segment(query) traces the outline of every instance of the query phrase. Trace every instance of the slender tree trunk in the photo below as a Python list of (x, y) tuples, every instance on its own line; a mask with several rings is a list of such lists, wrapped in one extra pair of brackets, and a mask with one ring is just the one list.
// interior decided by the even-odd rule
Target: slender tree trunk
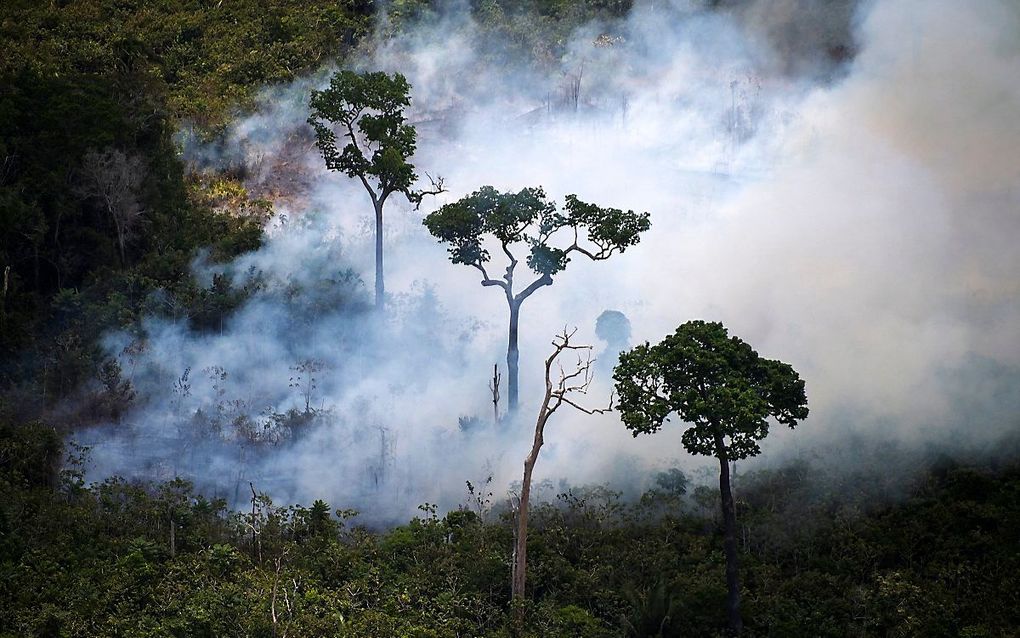
[(383, 202), (375, 203), (375, 305), (377, 309), (382, 309), (384, 302), (384, 292), (385, 294), (383, 267)]
[(541, 448), (544, 442), (544, 428), (550, 414), (548, 407), (550, 395), (548, 389), (537, 420), (535, 434), (532, 447), (524, 462), (524, 471), (518, 511), (517, 526), (512, 577), (512, 600), (522, 600), (525, 594), (525, 581), (526, 575), (528, 520), (530, 500), (530, 491), (532, 480), (533, 470)]
[[(527, 557), (528, 522), (530, 507), (530, 494), (534, 468), (544, 441), (544, 429), (548, 421), (561, 404), (566, 403), (588, 414), (605, 412), (601, 410), (588, 410), (579, 406), (566, 398), (566, 394), (573, 392), (585, 393), (590, 382), (589, 367), (591, 362), (590, 357), (587, 363), (579, 359), (577, 370), (567, 375), (560, 367), (560, 378), (557, 384), (551, 380), (551, 370), (557, 357), (565, 350), (589, 350), (590, 346), (571, 346), (569, 340), (573, 333), (565, 332), (553, 342), (556, 348), (553, 354), (545, 361), (545, 391), (536, 421), (532, 447), (524, 462), (524, 470), (518, 510), (512, 574), (512, 602), (521, 603), (525, 596)], [(515, 607), (515, 618), (518, 628), (523, 620), (524, 607), (518, 603)]]
[(125, 243), (124, 236), (118, 225), (117, 235), (118, 233), (118, 244), (121, 266), (125, 266), (126, 264)]
[(517, 410), (519, 393), (518, 386), (518, 366), (519, 362), (518, 331), (520, 308), (520, 303), (511, 302), (510, 307), (509, 332), (508, 341), (507, 360), (508, 382), (508, 396), (507, 409), (512, 415)]
[(117, 242), (121, 266), (125, 266), (125, 250), (124, 246), (125, 242), (125, 232), (117, 212), (117, 208), (109, 196), (105, 196), (105, 201), (107, 209), (113, 223), (117, 237)]
[[(10, 269), (10, 265), (5, 265), (3, 276), (2, 291), (0, 294), (0, 333), (6, 333), (6, 299), (8, 288)], [(4, 335), (0, 334), (0, 338)]]
[(727, 615), (730, 632), (734, 635), (740, 635), (743, 627), (740, 612), (740, 589), (738, 556), (737, 552), (735, 508), (730, 483), (730, 469), (722, 435), (716, 435), (716, 450), (720, 463), (720, 486), (721, 500), (724, 528), (724, 552), (726, 560), (726, 578), (728, 591), (727, 602)]
[(516, 600), (523, 599), (525, 592), (527, 553), (527, 540), (531, 482), (533, 470), (539, 449), (535, 447), (524, 462), (524, 474), (518, 511), (517, 532), (515, 541), (514, 562), (512, 576), (512, 598)]
[(60, 227), (62, 214), (58, 213), (55, 220), (54, 235), (54, 244), (56, 248), (57, 261), (55, 262), (54, 266), (57, 278), (57, 288), (59, 289), (63, 288), (62, 277), (62, 273), (60, 263), (60, 257), (63, 253), (62, 247), (60, 243)]
[(490, 387), (492, 398), (494, 419), (493, 423), (494, 427), (499, 426), (499, 419), (500, 377), (498, 369), (498, 364), (494, 364), (493, 369), (493, 375)]
[(257, 515), (256, 505), (257, 501), (257, 495), (254, 489), (253, 483), (249, 482), (250, 487), (253, 495), (252, 498), (251, 533), (252, 537), (252, 559), (253, 563), (256, 562), (257, 552), (257, 531), (256, 527)]

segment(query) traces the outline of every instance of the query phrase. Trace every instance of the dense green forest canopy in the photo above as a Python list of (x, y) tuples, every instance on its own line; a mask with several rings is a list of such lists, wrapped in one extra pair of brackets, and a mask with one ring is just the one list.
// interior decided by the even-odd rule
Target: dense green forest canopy
[[(74, 462), (58, 473), (65, 451), (78, 458), (49, 427), (3, 425), (0, 438), (0, 636), (325, 636), (678, 636), (720, 636), (725, 628), (725, 589), (717, 490), (695, 485), (680, 471), (663, 472), (641, 498), (630, 503), (603, 487), (571, 488), (534, 510), (530, 538), (529, 614), (515, 627), (509, 597), (511, 514), (494, 504), (484, 485), (472, 486), (461, 509), (443, 515), (426, 502), (415, 520), (382, 533), (357, 527), (354, 513), (317, 500), (309, 506), (279, 506), (260, 494), (249, 511), (229, 512), (223, 501), (204, 498), (182, 479), (151, 487), (114, 478), (86, 488)], [(744, 616), (747, 636), (1012, 636), (1020, 619), (1017, 546), (1020, 542), (1020, 471), (1015, 437), (979, 457), (916, 454), (895, 445), (851, 440), (842, 452), (856, 458), (853, 470), (805, 459), (739, 477), (736, 497), (745, 583)]]
[[(0, 380), (12, 390), (4, 407), (32, 413), (65, 396), (100, 367), (95, 341), (104, 329), (132, 326), (142, 311), (141, 306), (153, 290), (168, 290), (189, 315), (210, 318), (233, 303), (217, 292), (200, 290), (187, 269), (198, 248), (211, 247), (214, 259), (225, 259), (258, 246), (269, 203), (250, 201), (240, 183), (225, 176), (208, 180), (186, 176), (172, 138), (185, 121), (212, 137), (268, 83), (287, 81), (345, 53), (370, 26), (371, 6), (342, 3), (276, 2), (82, 2), (6, 2), (0, 10), (0, 35), (6, 50), (0, 61), (0, 257), (6, 274), (0, 317)], [(143, 212), (125, 251), (118, 256), (116, 225), (119, 211), (96, 194), (116, 188)], [(128, 181), (115, 179), (116, 166), (95, 170), (95, 157), (114, 152), (130, 159), (135, 172)]]

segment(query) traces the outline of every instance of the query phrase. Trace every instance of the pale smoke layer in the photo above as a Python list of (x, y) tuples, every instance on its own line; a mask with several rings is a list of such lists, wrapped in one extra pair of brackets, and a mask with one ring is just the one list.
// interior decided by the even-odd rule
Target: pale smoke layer
[[(607, 308), (622, 310), (632, 323), (634, 341), (658, 340), (688, 318), (718, 319), (765, 354), (792, 363), (806, 380), (813, 414), (796, 432), (775, 432), (765, 444), (765, 460), (862, 432), (940, 445), (952, 438), (986, 442), (1019, 425), (1020, 259), (1014, 246), (1020, 226), (1020, 13), (1014, 3), (876, 2), (857, 16), (856, 57), (845, 69), (812, 59), (798, 33), (846, 29), (849, 15), (786, 11), (809, 21), (797, 26), (756, 2), (730, 14), (640, 4), (625, 23), (579, 30), (559, 71), (546, 75), (477, 55), (478, 27), (454, 11), (400, 39), (376, 46), (361, 67), (402, 71), (410, 79), (421, 140), (416, 165), (446, 178), (450, 192), (416, 212), (394, 200), (387, 210), (387, 286), (396, 299), (385, 322), (364, 311), (365, 290), (348, 271), (372, 280), (368, 198), (356, 183), (325, 172), (303, 132), (306, 94), (316, 80), (272, 90), (262, 112), (238, 124), (226, 148), (190, 154), (208, 165), (241, 159), (255, 165), (253, 188), (299, 166), (308, 191), (290, 201), (265, 248), (225, 268), (239, 281), (254, 270), (269, 283), (219, 331), (199, 337), (178, 323), (151, 321), (146, 351), (120, 360), (145, 400), (118, 427), (93, 431), (93, 479), (114, 474), (193, 477), (207, 492), (242, 500), (249, 480), (281, 501), (329, 500), (335, 507), (358, 507), (374, 521), (402, 520), (425, 500), (452, 508), (465, 499), (464, 483), (492, 475), (497, 499), (519, 475), (551, 337), (564, 326), (579, 326), (578, 338), (594, 344), (594, 320)], [(469, 268), (454, 266), (419, 224), (424, 211), (485, 184), (508, 190), (539, 184), (560, 201), (567, 192), (606, 205), (650, 211), (654, 225), (640, 245), (607, 263), (574, 260), (556, 282), (527, 301), (522, 312), (522, 407), (520, 423), (493, 429), (486, 381), (505, 350), (506, 303)], [(563, 411), (550, 424), (537, 474), (556, 483), (608, 482), (621, 489), (640, 488), (650, 469), (703, 464), (683, 455), (676, 422), (656, 435), (632, 439), (615, 416), (589, 417)], [(235, 443), (238, 426), (272, 440), (287, 409), (304, 410), (306, 399), (319, 413), (302, 435), (271, 446)], [(609, 360), (584, 403), (601, 408), (609, 398)], [(120, 352), (127, 339), (111, 335), (110, 352)], [(479, 422), (464, 430), (457, 418), (474, 415)], [(210, 280), (214, 267), (195, 265)]]

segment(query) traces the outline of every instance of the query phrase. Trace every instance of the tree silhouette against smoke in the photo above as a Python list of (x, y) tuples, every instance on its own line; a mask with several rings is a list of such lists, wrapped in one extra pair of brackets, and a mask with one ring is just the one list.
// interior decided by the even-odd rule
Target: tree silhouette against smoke
[(615, 310), (606, 310), (596, 319), (595, 330), (596, 337), (605, 342), (606, 346), (598, 356), (600, 371), (604, 370), (610, 374), (618, 359), (620, 353), (630, 347), (631, 327), (629, 320), (622, 312)]
[(735, 511), (730, 482), (729, 461), (755, 456), (760, 453), (758, 442), (769, 433), (769, 416), (792, 428), (808, 414), (804, 383), (789, 364), (762, 358), (746, 343), (737, 337), (728, 337), (726, 328), (718, 322), (689, 321), (654, 347), (644, 344), (622, 354), (614, 373), (622, 421), (634, 435), (656, 432), (673, 412), (689, 425), (681, 437), (685, 449), (692, 454), (716, 456), (720, 464), (720, 487), (726, 563), (728, 625), (734, 634), (742, 632)]
[[(427, 216), (423, 223), (440, 242), (448, 244), (451, 262), (477, 268), (482, 275), (481, 286), (496, 286), (503, 290), (509, 307), (509, 327), (507, 357), (508, 381), (508, 408), (512, 413), (518, 406), (518, 328), (521, 304), (537, 290), (553, 283), (553, 276), (565, 269), (572, 254), (579, 254), (596, 261), (605, 260), (639, 242), (641, 233), (650, 227), (649, 214), (602, 207), (581, 201), (574, 195), (568, 195), (562, 214), (553, 202), (548, 201), (542, 188), (525, 188), (516, 193), (502, 193), (490, 186), (485, 186), (454, 203), (447, 204)], [(482, 245), (488, 240), (495, 240), (508, 261), (502, 278), (491, 278), (486, 267), (492, 256)], [(528, 251), (525, 265), (538, 276), (516, 293), (515, 273), (520, 261), (517, 255), (525, 246)], [(571, 243), (562, 248), (553, 244), (560, 237)], [(582, 228), (587, 238), (586, 245), (579, 244)]]
[[(341, 172), (360, 181), (370, 196), (375, 214), (375, 300), (377, 309), (383, 306), (385, 293), (383, 261), (383, 208), (390, 195), (399, 191), (417, 208), (425, 195), (442, 193), (442, 179), (430, 180), (432, 187), (427, 190), (414, 190), (418, 176), (409, 160), (416, 150), (417, 137), (415, 128), (405, 121), (404, 110), (410, 103), (410, 86), (404, 76), (398, 73), (391, 76), (383, 72), (359, 73), (344, 70), (334, 74), (327, 89), (312, 92), (310, 104), (313, 111), (307, 122), (315, 129), (317, 145), (329, 170)], [(339, 127), (347, 142), (342, 149), (337, 149), (337, 136), (332, 126)]]
[[(524, 461), (524, 470), (517, 514), (517, 527), (514, 550), (512, 580), (512, 598), (516, 601), (522, 600), (525, 593), (527, 558), (527, 542), (530, 496), (533, 473), (540, 450), (544, 443), (544, 432), (549, 419), (564, 403), (586, 414), (602, 414), (612, 409), (612, 398), (607, 409), (588, 409), (575, 402), (574, 396), (586, 394), (592, 381), (592, 346), (573, 344), (571, 340), (576, 332), (576, 328), (568, 333), (566, 329), (552, 341), (554, 350), (544, 364), (545, 391), (542, 403), (537, 417), (532, 448)], [(578, 354), (576, 365), (568, 372), (559, 361), (561, 354), (572, 351)], [(518, 607), (518, 614), (523, 609)]]

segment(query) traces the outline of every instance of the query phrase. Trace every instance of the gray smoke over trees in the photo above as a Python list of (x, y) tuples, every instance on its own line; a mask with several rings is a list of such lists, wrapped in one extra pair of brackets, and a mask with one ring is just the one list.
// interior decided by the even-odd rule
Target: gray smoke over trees
[(595, 327), (595, 336), (607, 345), (598, 355), (597, 360), (600, 372), (607, 373), (611, 376), (612, 369), (615, 365), (621, 352), (630, 347), (631, 333), (631, 325), (625, 314), (617, 310), (605, 310), (596, 318)]
[[(651, 211), (655, 222), (637, 248), (606, 262), (563, 271), (556, 295), (534, 295), (528, 306), (536, 328), (520, 336), (521, 361), (541, 360), (548, 326), (580, 325), (579, 341), (595, 343), (590, 327), (606, 307), (626, 313), (634, 342), (659, 337), (689, 317), (716, 317), (767, 355), (782, 354), (811, 387), (812, 415), (795, 439), (777, 430), (761, 443), (762, 462), (847, 440), (890, 440), (901, 446), (979, 443), (1018, 426), (1020, 365), (1020, 257), (1012, 244), (1020, 232), (1020, 95), (1012, 82), (1020, 67), (1014, 3), (878, 2), (833, 12), (776, 11), (755, 27), (768, 3), (638, 3), (619, 20), (586, 24), (568, 33), (557, 59), (501, 35), (493, 24), (462, 10), (438, 11), (415, 25), (381, 29), (353, 69), (403, 73), (412, 87), (407, 120), (418, 132), (415, 162), (443, 175), (450, 192), (437, 199), (437, 206), (457, 201), (485, 183), (504, 193), (541, 183), (549, 193), (578, 193), (605, 206)], [(477, 271), (452, 264), (408, 203), (395, 206), (381, 237), (388, 254), (386, 319), (371, 319), (372, 296), (363, 283), (374, 263), (373, 219), (359, 184), (326, 171), (308, 135), (308, 93), (328, 82), (328, 70), (290, 85), (269, 88), (259, 111), (236, 123), (218, 145), (188, 145), (184, 156), (207, 168), (248, 163), (274, 167), (282, 154), (303, 192), (278, 204), (264, 247), (229, 264), (198, 260), (193, 269), (210, 288), (217, 276), (251, 292), (219, 330), (198, 330), (159, 311), (174, 295), (155, 298), (142, 335), (108, 334), (105, 347), (137, 394), (118, 422), (79, 437), (94, 446), (90, 479), (118, 474), (162, 478), (176, 471), (225, 496), (250, 480), (279, 502), (320, 499), (373, 512), (378, 521), (405, 519), (423, 500), (454, 508), (462, 497), (464, 480), (491, 468), (494, 493), (517, 478), (525, 448), (514, 427), (459, 429), (459, 418), (492, 414), (491, 365), (505, 354), (504, 299), (477, 293)], [(692, 468), (676, 430), (632, 440), (615, 415), (576, 418), (563, 413), (534, 479), (636, 486), (667, 467)], [(322, 360), (307, 422), (305, 397), (289, 384), (293, 366)], [(818, 55), (795, 34), (817, 28), (846, 43), (843, 53)], [(543, 384), (538, 374), (521, 373), (521, 409), (536, 409)], [(583, 59), (576, 111), (565, 101)], [(215, 365), (228, 372), (216, 385), (202, 371)], [(187, 397), (171, 389), (190, 367)], [(178, 429), (192, 441), (181, 455)], [(600, 374), (592, 390), (609, 389)]]

